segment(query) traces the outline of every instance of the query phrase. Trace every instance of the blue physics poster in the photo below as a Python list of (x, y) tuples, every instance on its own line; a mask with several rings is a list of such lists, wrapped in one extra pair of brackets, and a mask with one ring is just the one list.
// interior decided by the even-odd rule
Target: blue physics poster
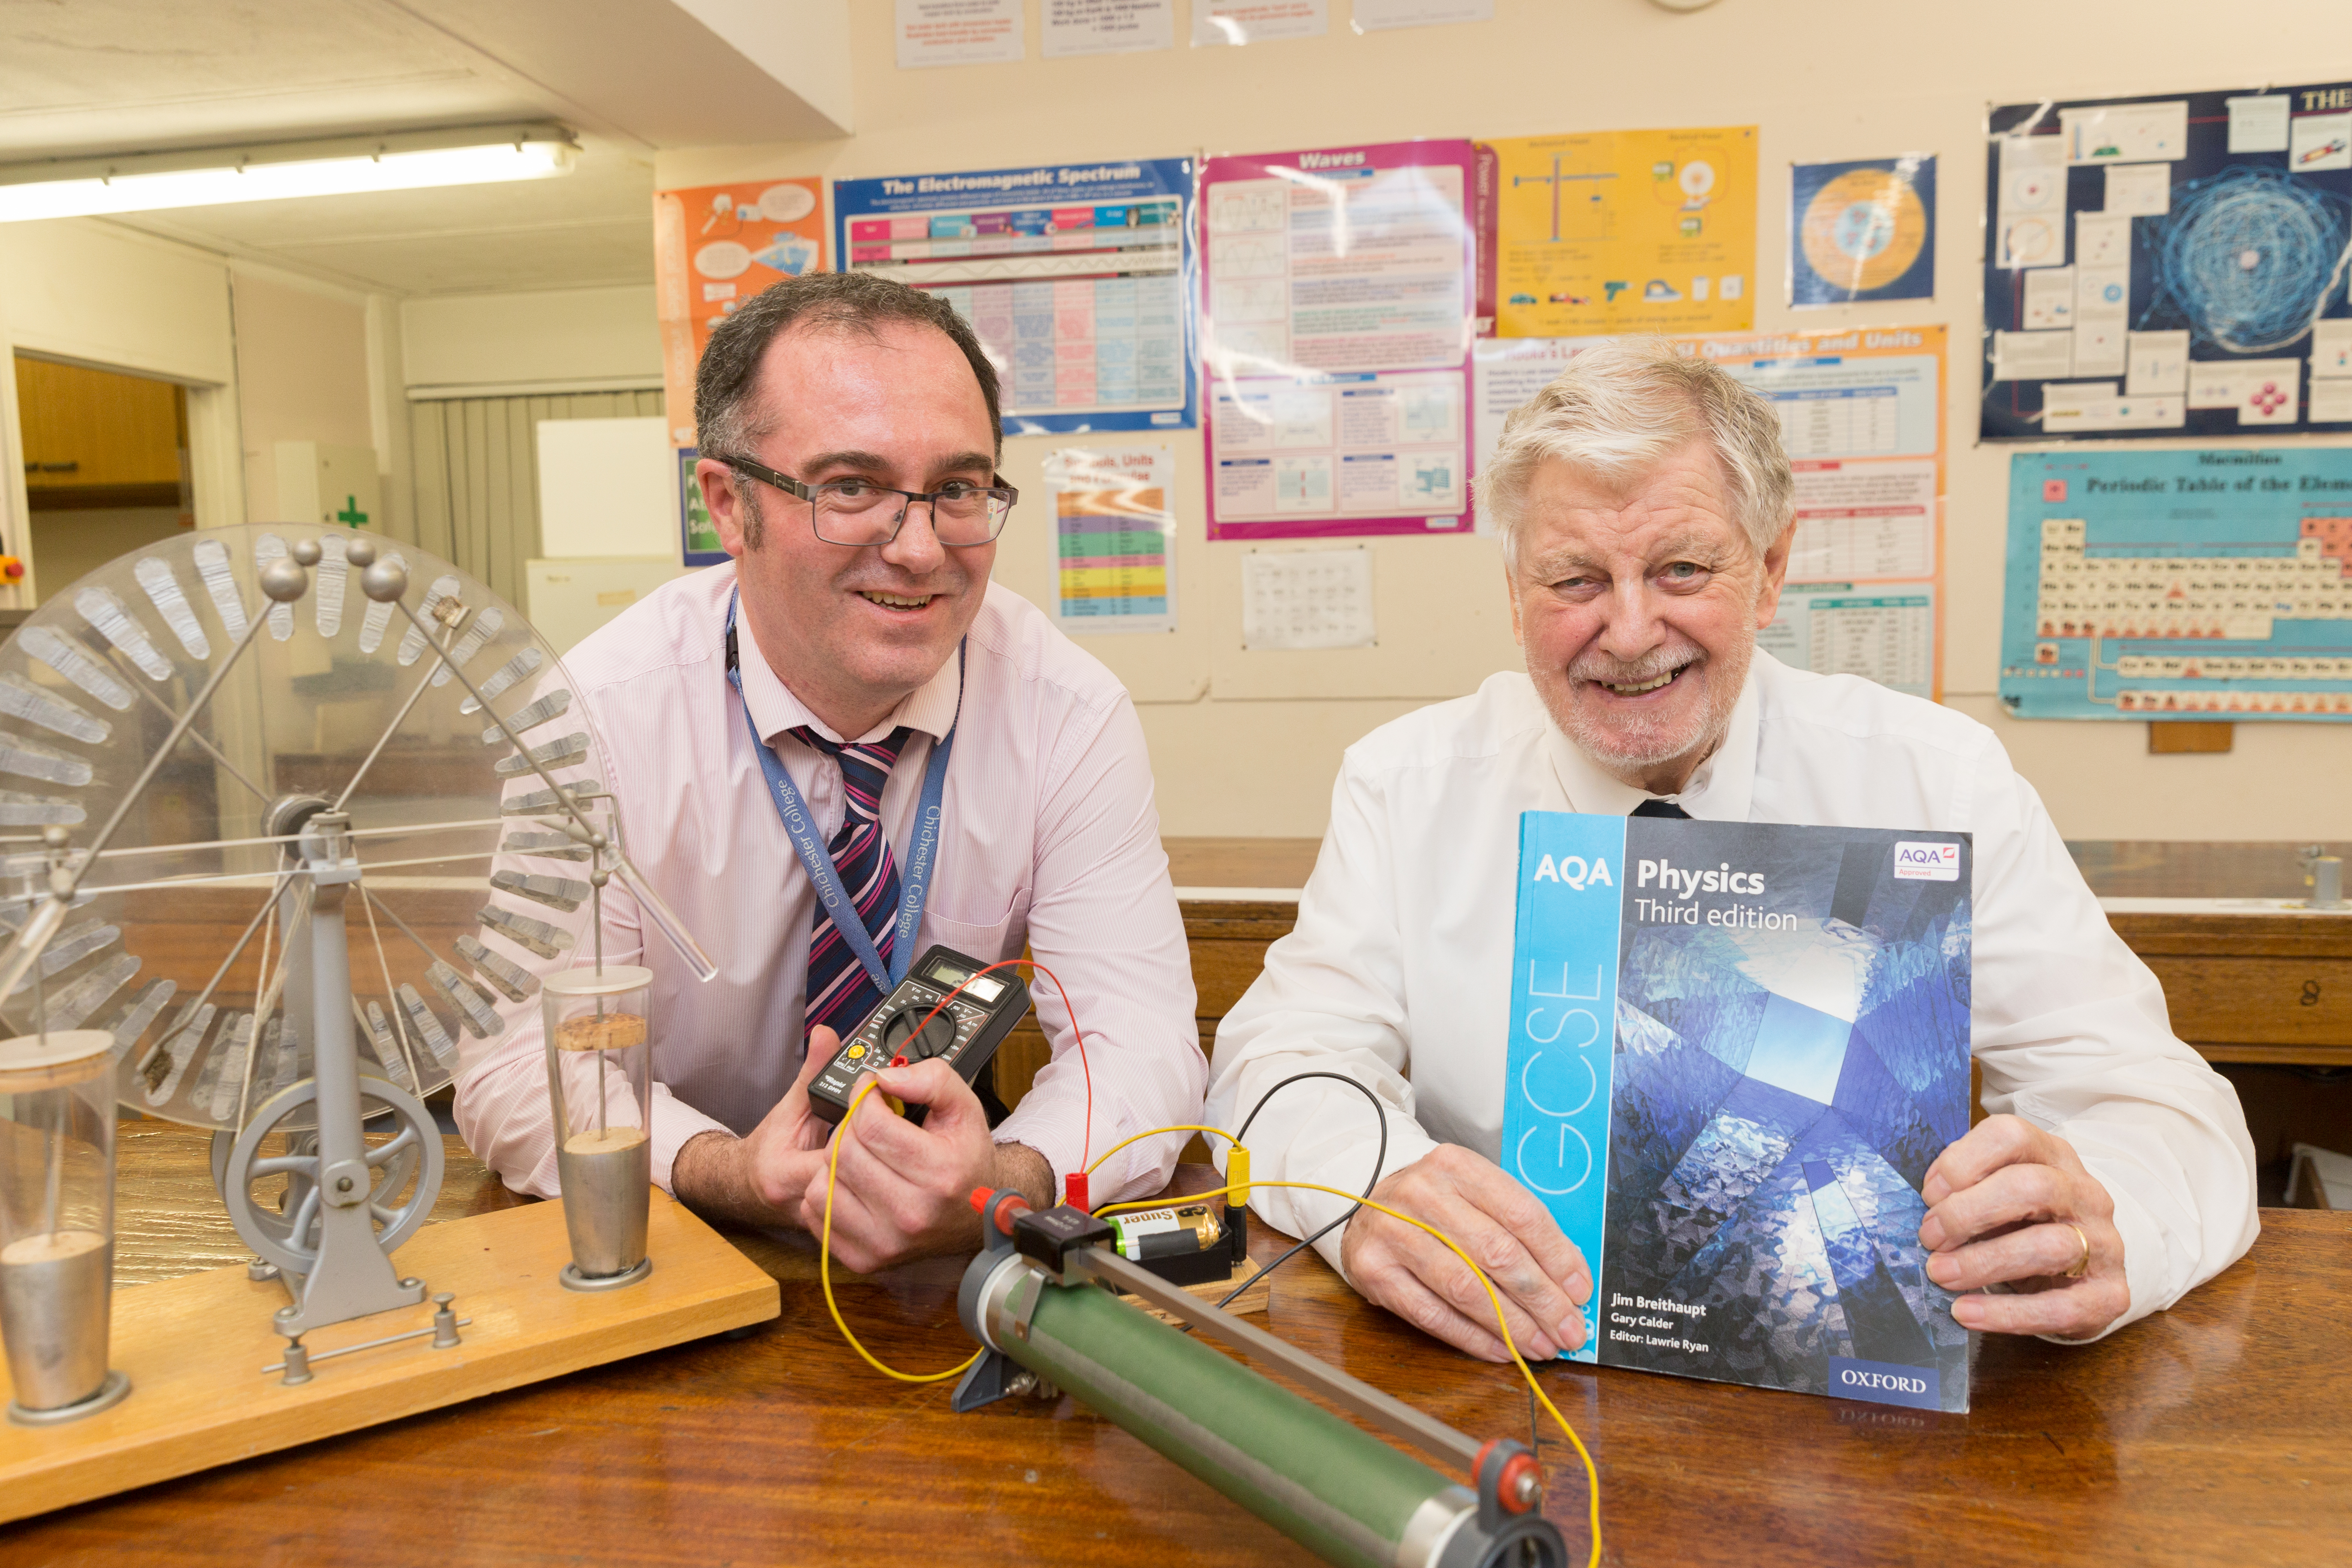
[(1197, 424), (1197, 387), (1188, 310), (1194, 270), (1192, 213), (1194, 169), (1191, 159), (1160, 159), (836, 181), (833, 193), (842, 268), (874, 271), (940, 295), (969, 321), (1003, 376), (1003, 428), (1008, 436), (1190, 428)]

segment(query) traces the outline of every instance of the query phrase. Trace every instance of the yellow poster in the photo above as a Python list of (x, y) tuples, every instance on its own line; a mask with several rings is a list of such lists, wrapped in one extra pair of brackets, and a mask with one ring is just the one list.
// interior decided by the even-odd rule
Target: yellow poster
[(1496, 334), (1504, 337), (1739, 331), (1752, 328), (1757, 257), (1757, 128), (1751, 126), (1577, 133), (1492, 142), (1492, 227), (1487, 237)]

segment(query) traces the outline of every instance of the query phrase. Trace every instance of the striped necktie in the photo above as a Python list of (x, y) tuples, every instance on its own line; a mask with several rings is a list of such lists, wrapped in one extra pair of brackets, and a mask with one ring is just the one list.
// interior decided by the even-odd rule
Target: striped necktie
[[(901, 886), (891, 847), (880, 821), (881, 800), (887, 778), (912, 731), (903, 725), (877, 743), (832, 742), (803, 725), (790, 733), (838, 763), (842, 774), (845, 805), (841, 825), (828, 847), (839, 881), (855, 906), (886, 969), (891, 965)], [(804, 1031), (824, 1025), (845, 1037), (865, 1020), (883, 997), (821, 900), (815, 905), (807, 963)]]

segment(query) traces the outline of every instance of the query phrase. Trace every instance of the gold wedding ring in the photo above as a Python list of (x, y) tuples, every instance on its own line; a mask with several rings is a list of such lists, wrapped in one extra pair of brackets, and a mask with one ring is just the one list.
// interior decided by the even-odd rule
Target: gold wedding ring
[(2091, 1259), (2091, 1247), (2086, 1235), (2079, 1226), (2067, 1222), (2067, 1227), (2074, 1231), (2081, 1244), (2081, 1255), (2074, 1266), (2065, 1271), (2065, 1279), (2081, 1279), (2088, 1272)]

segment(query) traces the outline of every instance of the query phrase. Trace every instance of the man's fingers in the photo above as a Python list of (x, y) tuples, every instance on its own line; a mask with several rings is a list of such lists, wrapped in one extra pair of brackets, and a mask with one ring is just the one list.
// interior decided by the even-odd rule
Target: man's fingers
[(1927, 1258), (1927, 1274), (1938, 1287), (1956, 1291), (1979, 1290), (1991, 1284), (2021, 1279), (2066, 1276), (2084, 1261), (2085, 1245), (2089, 1247), (2088, 1268), (2096, 1268), (2115, 1260), (2103, 1244), (2104, 1226), (2095, 1222), (2082, 1222), (2079, 1233), (2075, 1222), (2057, 1222), (2037, 1225)]
[(1931, 1165), (1922, 1185), (1922, 1195), (1932, 1207), (1951, 1194), (1972, 1187), (2003, 1166), (2030, 1162), (2046, 1163), (2051, 1141), (2041, 1130), (2013, 1115), (1990, 1116), (1945, 1150)]
[(2065, 1338), (2082, 1338), (2100, 1331), (2129, 1308), (2129, 1288), (2119, 1279), (2087, 1278), (2058, 1289), (2018, 1293), (1963, 1296), (1952, 1305), (1953, 1317), (1963, 1327), (1973, 1331), (2022, 1334), (2049, 1334)]
[(1367, 1274), (1363, 1279), (1366, 1295), (1414, 1326), (1480, 1359), (1507, 1363), (1509, 1354), (1496, 1335), (1449, 1305), (1418, 1279), (1400, 1261), (1388, 1263)]
[[(1448, 1205), (1460, 1212), (1433, 1215), (1431, 1222), (1452, 1236), (1495, 1281), (1513, 1342), (1529, 1357), (1549, 1358), (1559, 1349), (1555, 1335), (1563, 1316), (1572, 1310), (1564, 1296), (1545, 1279), (1510, 1235), (1466, 1205)], [(1421, 1282), (1458, 1312), (1494, 1334), (1496, 1300), (1456, 1255), (1423, 1231), (1381, 1217), (1384, 1223), (1378, 1242)], [(1523, 1300), (1504, 1283), (1504, 1276), (1516, 1280), (1534, 1300)]]
[(819, 1026), (810, 1031), (803, 1059), (791, 1091), (805, 1096), (808, 1086), (833, 1058), (839, 1049), (839, 1040), (835, 1032), (828, 1026)]
[(1932, 1207), (1920, 1226), (1921, 1243), (1932, 1251), (1945, 1251), (2020, 1224), (2074, 1218), (2086, 1212), (2096, 1217), (2096, 1205), (2082, 1182), (2052, 1165), (2027, 1163), (2004, 1166), (1970, 1186), (1954, 1193)]
[[(1462, 1184), (1465, 1195), (1517, 1241), (1543, 1279), (1580, 1307), (1591, 1299), (1591, 1288), (1590, 1270), (1579, 1249), (1566, 1237), (1550, 1213), (1528, 1189), (1495, 1167), (1486, 1166), (1474, 1179)], [(1533, 1308), (1538, 1305), (1514, 1282), (1507, 1287)]]

